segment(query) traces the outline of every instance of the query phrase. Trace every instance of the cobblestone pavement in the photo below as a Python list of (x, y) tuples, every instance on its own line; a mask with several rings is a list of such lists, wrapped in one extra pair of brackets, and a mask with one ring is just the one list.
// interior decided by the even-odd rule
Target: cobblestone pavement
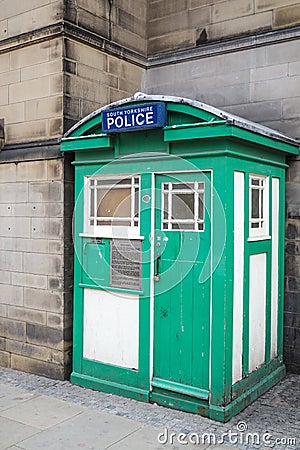
[[(273, 448), (277, 450), (300, 450), (300, 375), (288, 375), (284, 380), (261, 397), (237, 416), (224, 424), (196, 415), (145, 403), (72, 385), (69, 381), (59, 381), (8, 369), (0, 368), (0, 383), (20, 388), (43, 395), (79, 404), (89, 408), (128, 418), (138, 422), (160, 428), (163, 433), (167, 429), (177, 434), (173, 439), (177, 439), (179, 432), (192, 437), (191, 433), (195, 433), (202, 438), (204, 433), (210, 434), (211, 443), (219, 444), (216, 448), (226, 448), (226, 444), (243, 450)], [(222, 437), (223, 433), (236, 433), (229, 436)]]

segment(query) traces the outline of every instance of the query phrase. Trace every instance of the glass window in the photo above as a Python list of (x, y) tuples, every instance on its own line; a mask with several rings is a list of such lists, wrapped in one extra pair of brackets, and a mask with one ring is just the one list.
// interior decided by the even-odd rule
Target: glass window
[(250, 237), (263, 237), (268, 235), (269, 214), (268, 207), (269, 200), (268, 197), (268, 177), (257, 175), (251, 174), (249, 180), (249, 229), (249, 233)]
[(204, 182), (192, 182), (184, 183), (170, 182), (162, 184), (162, 229), (167, 230), (179, 230), (202, 231), (204, 230)]
[(139, 201), (140, 181), (139, 177), (134, 176), (122, 179), (113, 179), (87, 178), (88, 211), (87, 212), (87, 231), (94, 231), (99, 227), (110, 227), (114, 226), (135, 228), (139, 228)]

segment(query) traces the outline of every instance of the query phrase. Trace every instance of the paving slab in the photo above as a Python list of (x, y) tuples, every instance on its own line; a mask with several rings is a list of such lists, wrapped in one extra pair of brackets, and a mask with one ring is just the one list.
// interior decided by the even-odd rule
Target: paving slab
[[(96, 449), (104, 449), (109, 447), (113, 444), (124, 439), (142, 427), (143, 425), (135, 421), (118, 416), (96, 411), (86, 411), (80, 414), (48, 429), (28, 439), (25, 439), (20, 445), (21, 448), (27, 450), (34, 450), (44, 448), (48, 450), (73, 450), (79, 448), (84, 448), (85, 450)], [(140, 450), (144, 445), (140, 443)]]
[(20, 405), (20, 404), (33, 398), (37, 395), (26, 390), (10, 386), (4, 384), (0, 384), (0, 411), (2, 411)]
[(22, 424), (13, 420), (4, 417), (0, 417), (0, 450), (7, 449), (29, 437), (34, 435), (40, 431), (37, 428)]
[(35, 397), (15, 406), (0, 412), (0, 416), (1, 416), (38, 429), (46, 429), (83, 412), (86, 408), (61, 400), (44, 396), (37, 396)]
[[(196, 446), (190, 443), (186, 440), (186, 444), (181, 444), (175, 441), (171, 443), (171, 441), (165, 442), (166, 440), (161, 429), (145, 425), (141, 428), (123, 439), (110, 446), (108, 450), (142, 450), (162, 450), (166, 449), (181, 450), (186, 449), (191, 450), (191, 449), (195, 450), (195, 447), (200, 450), (205, 450), (210, 446), (207, 444), (201, 444)], [(223, 448), (223, 450), (227, 450), (227, 448)]]

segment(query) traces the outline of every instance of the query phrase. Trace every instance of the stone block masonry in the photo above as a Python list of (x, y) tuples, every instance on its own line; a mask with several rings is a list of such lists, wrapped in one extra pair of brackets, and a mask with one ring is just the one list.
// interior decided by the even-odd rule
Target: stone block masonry
[(298, 158), (290, 163), (287, 175), (287, 189), (286, 230), (285, 253), (285, 322), (284, 345), (284, 357), (289, 370), (296, 373), (300, 373), (300, 356), (298, 351), (300, 344), (300, 227), (299, 223), (300, 217), (300, 198), (299, 194), (300, 184), (300, 161)]
[[(63, 43), (61, 39), (54, 39), (47, 42), (38, 43), (22, 48), (13, 49), (10, 53), (0, 53), (0, 117), (4, 117), (5, 143), (25, 142), (59, 137), (63, 131), (63, 86), (62, 61), (61, 57), (63, 48)], [(59, 125), (53, 128), (53, 122), (59, 120)]]
[(210, 42), (241, 36), (245, 36), (299, 25), (300, 21), (300, 6), (298, 0), (186, 0), (178, 2), (158, 0), (150, 0), (149, 5), (148, 38), (148, 55), (152, 55), (186, 48), (190, 48)]
[(148, 69), (143, 79), (142, 90), (148, 93), (181, 96), (198, 100), (226, 110), (232, 113), (275, 129), (295, 138), (300, 138), (300, 119), (299, 114), (300, 92), (300, 40), (296, 39), (286, 42), (280, 42), (249, 49), (241, 49), (231, 53), (225, 54), (210, 53), (204, 57), (194, 58), (190, 60), (178, 60), (173, 64), (158, 64)]
[(72, 197), (65, 199), (64, 186), (70, 182), (69, 170), (65, 170), (65, 161), (61, 158), (55, 159), (4, 163), (0, 164), (0, 209), (1, 215), (0, 238), (0, 338), (1, 346), (0, 365), (33, 372), (55, 378), (64, 379), (70, 373), (72, 337), (72, 269), (70, 263), (72, 257), (71, 224)]
[(64, 112), (67, 128), (77, 121), (79, 117), (84, 117), (95, 110), (107, 104), (130, 96), (140, 89), (143, 72), (142, 68), (130, 62), (124, 61), (81, 43), (70, 40), (66, 40), (65, 47), (65, 51), (64, 94), (65, 107)]

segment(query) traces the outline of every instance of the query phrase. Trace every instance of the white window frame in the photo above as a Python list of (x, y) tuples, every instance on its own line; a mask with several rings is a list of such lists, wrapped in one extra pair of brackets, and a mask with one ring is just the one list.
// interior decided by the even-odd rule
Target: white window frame
[[(180, 182), (163, 182), (161, 192), (162, 192), (161, 225), (161, 229), (164, 231), (182, 231), (199, 232), (203, 232), (205, 227), (205, 185), (203, 181), (187, 182)], [(172, 219), (172, 198), (174, 194), (190, 194), (193, 193), (194, 197), (194, 215), (193, 219)], [(201, 219), (199, 216), (199, 202), (200, 196), (202, 196), (201, 200), (203, 205), (203, 216)], [(173, 188), (177, 184), (186, 184), (187, 186), (192, 184), (194, 188)], [(192, 224), (194, 228), (184, 228), (184, 224)], [(168, 201), (168, 205), (165, 209), (165, 195), (167, 195)], [(181, 225), (181, 228), (172, 228), (173, 224)], [(168, 211), (168, 217), (164, 219), (164, 214), (165, 210)], [(163, 187), (168, 184), (168, 188), (167, 190)], [(202, 229), (198, 228), (202, 225)]]
[[(269, 177), (265, 175), (260, 174), (250, 173), (249, 176), (249, 240), (257, 240), (268, 239), (270, 238), (269, 231)], [(260, 192), (259, 197), (258, 214), (258, 218), (252, 217), (252, 190), (257, 190)], [(252, 183), (253, 180), (258, 180), (259, 184), (254, 186)], [(258, 227), (254, 228), (252, 225), (255, 223), (259, 223)], [(261, 209), (261, 198), (263, 202), (263, 206)]]
[[(84, 232), (80, 235), (97, 236), (102, 237), (129, 238), (140, 237), (140, 195), (138, 199), (137, 209), (138, 213), (138, 218), (134, 218), (135, 200), (135, 191), (137, 187), (140, 194), (140, 175), (132, 174), (118, 176), (120, 175), (100, 176), (86, 176), (84, 182)], [(114, 189), (114, 187), (120, 188), (120, 186), (126, 188), (130, 187), (131, 191), (131, 207), (130, 216), (126, 217), (114, 218), (115, 223), (106, 225), (97, 225), (97, 221), (101, 221), (103, 222), (112, 220), (108, 217), (99, 217), (96, 215), (97, 207), (96, 202), (97, 196), (94, 192), (98, 189), (95, 187), (91, 189), (90, 184), (93, 179), (95, 183), (103, 181), (107, 182), (111, 181), (111, 186), (105, 185)], [(91, 195), (95, 195), (94, 204), (94, 215), (90, 215)], [(129, 178), (130, 182), (128, 185), (118, 185), (118, 182)], [(129, 226), (122, 225), (118, 225), (118, 221), (127, 221), (131, 221)], [(95, 222), (92, 225), (91, 222)]]

